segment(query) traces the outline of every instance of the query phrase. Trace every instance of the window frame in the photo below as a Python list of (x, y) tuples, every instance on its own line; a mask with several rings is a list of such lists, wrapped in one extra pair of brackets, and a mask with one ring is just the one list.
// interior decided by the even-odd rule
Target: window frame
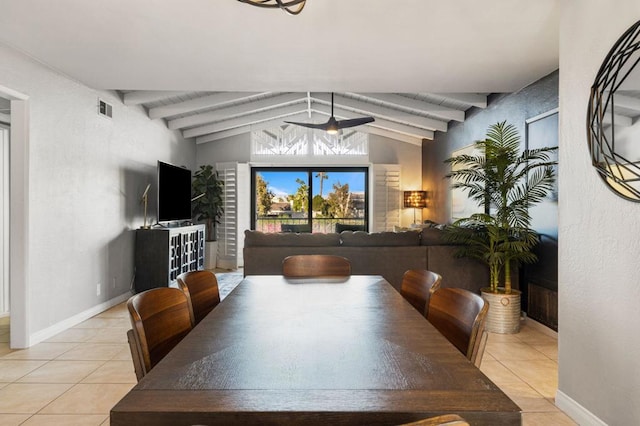
[(369, 177), (369, 167), (365, 166), (347, 166), (343, 167), (335, 166), (328, 167), (312, 165), (299, 167), (287, 166), (251, 166), (251, 217), (250, 230), (256, 230), (256, 223), (258, 219), (256, 205), (256, 176), (258, 172), (307, 172), (309, 191), (307, 210), (309, 213), (307, 216), (307, 223), (313, 231), (313, 221), (312, 206), (314, 189), (313, 182), (313, 174), (320, 172), (343, 172), (341, 173), (355, 172), (364, 174), (364, 203), (365, 209), (363, 218), (366, 232), (369, 228), (370, 207), (369, 202), (370, 198)]

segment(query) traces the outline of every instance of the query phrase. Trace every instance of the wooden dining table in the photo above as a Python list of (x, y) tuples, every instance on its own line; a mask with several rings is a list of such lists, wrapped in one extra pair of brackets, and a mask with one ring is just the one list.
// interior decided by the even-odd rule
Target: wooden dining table
[(250, 424), (291, 425), (396, 425), (446, 413), (457, 413), (473, 425), (520, 425), (520, 408), (470, 362), (385, 280), (379, 276), (355, 275), (348, 278), (287, 279), (281, 276), (248, 276), (111, 410), (110, 425), (246, 425)]

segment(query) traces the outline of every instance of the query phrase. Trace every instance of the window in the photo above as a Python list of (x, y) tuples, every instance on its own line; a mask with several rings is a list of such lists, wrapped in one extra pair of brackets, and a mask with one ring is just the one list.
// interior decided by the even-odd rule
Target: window
[(323, 164), (327, 164), (327, 157), (331, 157), (331, 161), (348, 159), (349, 162), (360, 161), (366, 162), (368, 158), (368, 134), (352, 130), (347, 130), (337, 135), (330, 135), (323, 131), (292, 125), (272, 129), (252, 132), (252, 161), (268, 161), (276, 157), (278, 161), (298, 161), (303, 157), (308, 161), (319, 161)]
[(252, 229), (264, 232), (311, 232), (322, 233), (339, 232), (343, 230), (368, 230), (368, 168), (364, 167), (337, 168), (315, 167), (306, 168), (254, 167), (252, 171)]

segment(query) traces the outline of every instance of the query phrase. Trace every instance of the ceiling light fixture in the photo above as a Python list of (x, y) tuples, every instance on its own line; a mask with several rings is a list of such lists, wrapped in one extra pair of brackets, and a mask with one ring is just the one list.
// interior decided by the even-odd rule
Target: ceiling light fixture
[(353, 127), (373, 122), (376, 120), (372, 117), (364, 117), (352, 119), (338, 120), (334, 117), (334, 95), (332, 91), (331, 96), (331, 115), (329, 119), (326, 123), (317, 124), (311, 123), (284, 121), (284, 123), (296, 125), (304, 127), (323, 130), (332, 135), (339, 134), (341, 129)]
[(291, 15), (298, 15), (302, 11), (305, 6), (306, 0), (239, 0), (237, 1), (255, 6), (265, 8), (279, 8)]

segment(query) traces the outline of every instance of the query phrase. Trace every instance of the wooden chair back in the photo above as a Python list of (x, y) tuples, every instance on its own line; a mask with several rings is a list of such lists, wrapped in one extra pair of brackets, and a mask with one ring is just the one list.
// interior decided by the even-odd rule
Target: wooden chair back
[(458, 415), (454, 414), (447, 414), (420, 420), (418, 421), (403, 424), (402, 426), (469, 426), (468, 422)]
[(127, 305), (129, 312), (134, 336), (138, 341), (145, 374), (149, 372), (166, 354), (190, 332), (194, 324), (194, 320), (189, 306), (187, 297), (184, 292), (175, 288), (163, 287), (148, 290), (133, 296), (128, 300)]
[(142, 358), (141, 353), (140, 345), (134, 334), (133, 329), (127, 330), (127, 338), (129, 345), (135, 372), (137, 380), (138, 382), (145, 374), (145, 372)]
[(481, 296), (464, 289), (456, 288), (440, 288), (431, 295), (427, 317), (428, 321), (432, 324), (471, 361), (478, 365), (482, 361), (478, 359), (487, 313), (489, 306)]
[(214, 273), (208, 270), (201, 270), (183, 273), (177, 277), (177, 282), (179, 287), (187, 296), (192, 313), (196, 324), (197, 324), (220, 303), (220, 297), (217, 279)]
[(351, 275), (351, 265), (349, 260), (344, 257), (333, 255), (296, 255), (286, 257), (283, 261), (283, 274), (285, 277), (296, 278), (324, 277), (346, 277)]
[(405, 299), (420, 312), (423, 316), (427, 316), (430, 297), (433, 292), (439, 288), (443, 277), (434, 272), (426, 270), (409, 270), (404, 273), (400, 292)]
[(473, 355), (472, 356), (471, 361), (476, 367), (480, 368), (481, 366), (483, 356), (488, 338), (488, 331), (484, 330), (484, 326), (486, 321), (486, 317), (485, 320), (481, 326), (482, 332), (477, 341), (477, 349), (473, 351)]
[(312, 231), (311, 225), (307, 224), (281, 224), (281, 232), (303, 233), (311, 233)]

